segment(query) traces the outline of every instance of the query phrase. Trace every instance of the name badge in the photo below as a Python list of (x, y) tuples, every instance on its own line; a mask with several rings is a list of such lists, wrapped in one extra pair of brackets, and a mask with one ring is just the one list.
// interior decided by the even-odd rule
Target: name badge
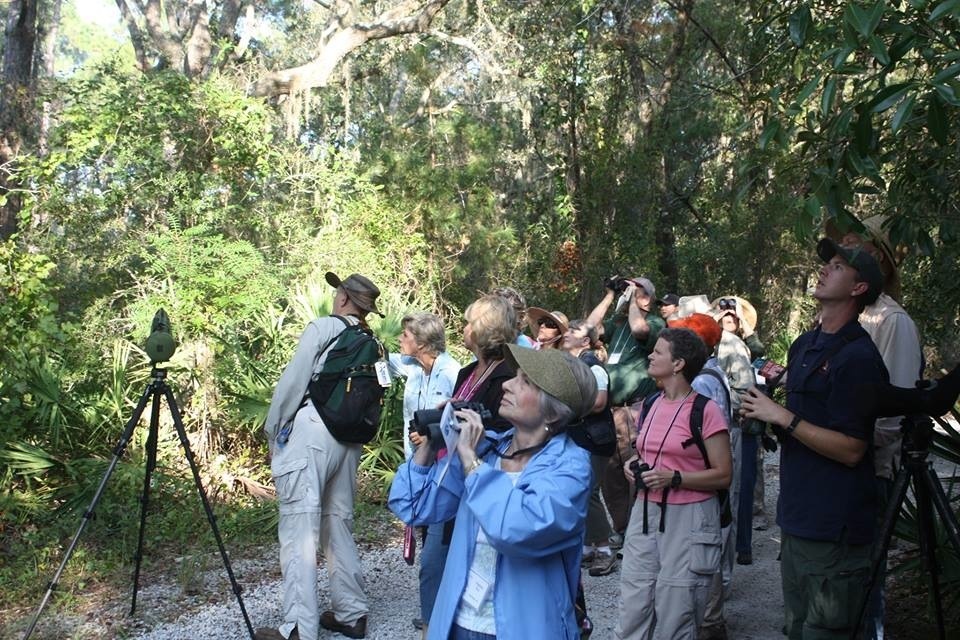
[(387, 361), (376, 361), (374, 366), (379, 384), (384, 387), (391, 387), (391, 378)]
[(463, 594), (462, 599), (475, 610), (479, 610), (491, 590), (491, 582), (474, 570), (471, 570), (467, 585)]
[(611, 365), (615, 365), (619, 363), (621, 356), (620, 352), (609, 354), (608, 359), (606, 364)]

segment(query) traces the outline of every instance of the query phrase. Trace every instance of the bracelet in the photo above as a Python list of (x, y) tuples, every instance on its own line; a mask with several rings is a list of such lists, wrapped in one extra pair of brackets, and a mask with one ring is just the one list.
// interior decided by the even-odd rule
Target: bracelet
[(483, 463), (479, 458), (474, 458), (474, 460), (465, 467), (464, 472), (465, 477), (468, 476), (479, 468)]

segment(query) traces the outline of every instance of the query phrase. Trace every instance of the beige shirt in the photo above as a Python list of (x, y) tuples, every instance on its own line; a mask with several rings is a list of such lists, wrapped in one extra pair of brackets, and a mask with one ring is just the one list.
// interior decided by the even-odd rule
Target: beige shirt
[[(883, 292), (875, 303), (865, 308), (858, 319), (877, 347), (889, 374), (891, 385), (913, 388), (921, 374), (921, 349), (918, 329), (908, 313), (892, 298)], [(878, 476), (892, 479), (899, 465), (901, 440), (900, 423), (901, 417), (878, 418), (875, 427), (874, 439), (875, 471)]]

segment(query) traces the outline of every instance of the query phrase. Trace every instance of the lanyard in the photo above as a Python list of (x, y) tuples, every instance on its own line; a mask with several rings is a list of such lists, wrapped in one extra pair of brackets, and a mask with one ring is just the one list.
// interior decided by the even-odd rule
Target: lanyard
[[(660, 458), (668, 436), (674, 425), (677, 418), (687, 399), (691, 394), (693, 390), (691, 388), (681, 400), (673, 417), (665, 433), (657, 450), (651, 466), (655, 467)], [(662, 395), (655, 403), (651, 416), (646, 422), (646, 427), (640, 449), (639, 453), (642, 455), (646, 450), (646, 442), (650, 432), (650, 428), (653, 423), (656, 413), (659, 408), (660, 402), (665, 398)]]

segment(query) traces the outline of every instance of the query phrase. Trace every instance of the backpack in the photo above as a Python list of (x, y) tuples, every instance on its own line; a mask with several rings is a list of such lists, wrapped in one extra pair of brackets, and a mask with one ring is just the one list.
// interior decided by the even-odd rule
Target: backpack
[[(706, 404), (710, 399), (706, 396), (694, 392), (695, 397), (690, 416), (690, 423), (691, 437), (680, 444), (684, 449), (692, 444), (696, 445), (704, 460), (707, 469), (712, 468), (706, 449), (702, 435), (703, 417)], [(717, 494), (720, 505), (720, 521), (721, 527), (728, 527), (732, 522), (732, 512), (728, 489), (719, 489)], [(642, 427), (645, 418), (654, 401), (660, 396), (660, 391), (649, 396), (644, 400), (638, 425)]]
[(351, 324), (343, 317), (333, 315), (346, 325), (333, 344), (325, 349), (327, 356), (320, 371), (313, 375), (308, 386), (308, 395), (328, 430), (340, 442), (365, 444), (375, 437), (379, 426), (385, 388), (379, 382), (375, 364), (379, 361), (385, 361), (387, 354), (386, 349), (370, 330), (362, 324)]

